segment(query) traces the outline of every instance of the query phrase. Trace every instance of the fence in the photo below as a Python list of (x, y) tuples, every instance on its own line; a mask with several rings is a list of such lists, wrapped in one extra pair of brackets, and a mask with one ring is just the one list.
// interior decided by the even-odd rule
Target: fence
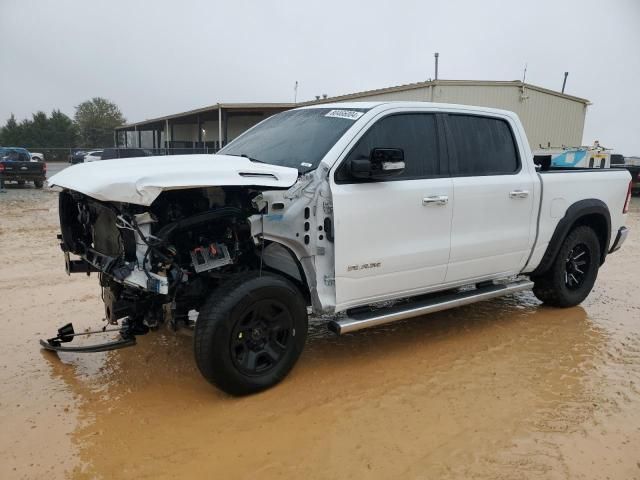
[[(65, 162), (74, 163), (83, 162), (86, 154), (93, 152), (103, 152), (104, 156), (109, 159), (116, 158), (123, 158), (158, 155), (177, 155), (200, 154), (211, 154), (216, 153), (219, 149), (216, 144), (212, 146), (190, 147), (176, 146), (172, 146), (168, 148), (143, 148), (121, 147), (102, 147), (80, 148), (60, 148), (38, 147), (26, 148), (32, 155), (37, 154), (41, 154), (45, 162)], [(97, 156), (102, 157), (101, 153), (96, 153)]]

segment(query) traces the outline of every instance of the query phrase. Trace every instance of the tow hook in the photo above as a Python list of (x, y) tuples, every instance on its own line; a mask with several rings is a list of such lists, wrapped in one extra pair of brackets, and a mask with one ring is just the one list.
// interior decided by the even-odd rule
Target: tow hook
[[(109, 329), (105, 327), (100, 330), (79, 333), (75, 333), (72, 323), (69, 323), (59, 328), (56, 336), (45, 340), (41, 339), (40, 344), (43, 348), (50, 351), (63, 352), (91, 353), (109, 351), (136, 345), (136, 336), (148, 333), (149, 327), (141, 321), (130, 320), (129, 318), (125, 318), (122, 323), (120, 328), (113, 328)], [(80, 336), (99, 334), (106, 334), (112, 332), (120, 332), (120, 337), (111, 341), (99, 344), (78, 346), (62, 346), (62, 343), (67, 343), (72, 341), (75, 337)]]

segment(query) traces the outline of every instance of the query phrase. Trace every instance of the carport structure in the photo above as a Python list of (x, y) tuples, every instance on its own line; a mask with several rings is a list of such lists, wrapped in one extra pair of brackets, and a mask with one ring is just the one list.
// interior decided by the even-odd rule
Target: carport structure
[(296, 107), (293, 103), (220, 103), (198, 109), (124, 125), (114, 130), (114, 146), (124, 148), (133, 147), (151, 149), (176, 149), (188, 151), (197, 149), (198, 151), (215, 152), (249, 128), (272, 115)]

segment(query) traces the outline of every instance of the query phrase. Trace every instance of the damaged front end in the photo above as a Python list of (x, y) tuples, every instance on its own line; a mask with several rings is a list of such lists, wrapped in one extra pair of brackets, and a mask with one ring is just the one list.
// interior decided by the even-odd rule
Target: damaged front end
[[(132, 204), (100, 201), (73, 190), (62, 190), (59, 199), (61, 232), (59, 236), (68, 274), (98, 272), (102, 289), (106, 320), (113, 325), (126, 318), (125, 326), (121, 330), (121, 337), (128, 340), (134, 335), (143, 333), (167, 320), (175, 327), (189, 323), (188, 311), (199, 309), (207, 291), (211, 291), (223, 278), (240, 271), (258, 268), (259, 262), (248, 218), (258, 212), (251, 200), (261, 192), (241, 187), (211, 187), (163, 192), (150, 207)], [(64, 333), (46, 343), (51, 349), (64, 350), (59, 343), (73, 339)]]

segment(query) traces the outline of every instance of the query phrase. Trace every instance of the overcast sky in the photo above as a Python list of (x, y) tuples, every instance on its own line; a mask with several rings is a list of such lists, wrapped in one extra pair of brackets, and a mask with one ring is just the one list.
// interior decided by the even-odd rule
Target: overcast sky
[(527, 82), (559, 91), (564, 71), (570, 71), (566, 92), (590, 100), (583, 143), (592, 143), (594, 139), (627, 155), (640, 155), (640, 0), (578, 1), (371, 1), (325, 0), (316, 2), (302, 1), (94, 0), (52, 1), (0, 0), (0, 123), (14, 113), (19, 120), (39, 110), (49, 112), (57, 107), (72, 117), (76, 104), (96, 95), (116, 102), (130, 122), (222, 102), (293, 101), (295, 80), (299, 81), (298, 100), (308, 100), (323, 92), (331, 96), (425, 80), (433, 76), (433, 52), (440, 52), (440, 79), (521, 80), (524, 64), (528, 64)]

